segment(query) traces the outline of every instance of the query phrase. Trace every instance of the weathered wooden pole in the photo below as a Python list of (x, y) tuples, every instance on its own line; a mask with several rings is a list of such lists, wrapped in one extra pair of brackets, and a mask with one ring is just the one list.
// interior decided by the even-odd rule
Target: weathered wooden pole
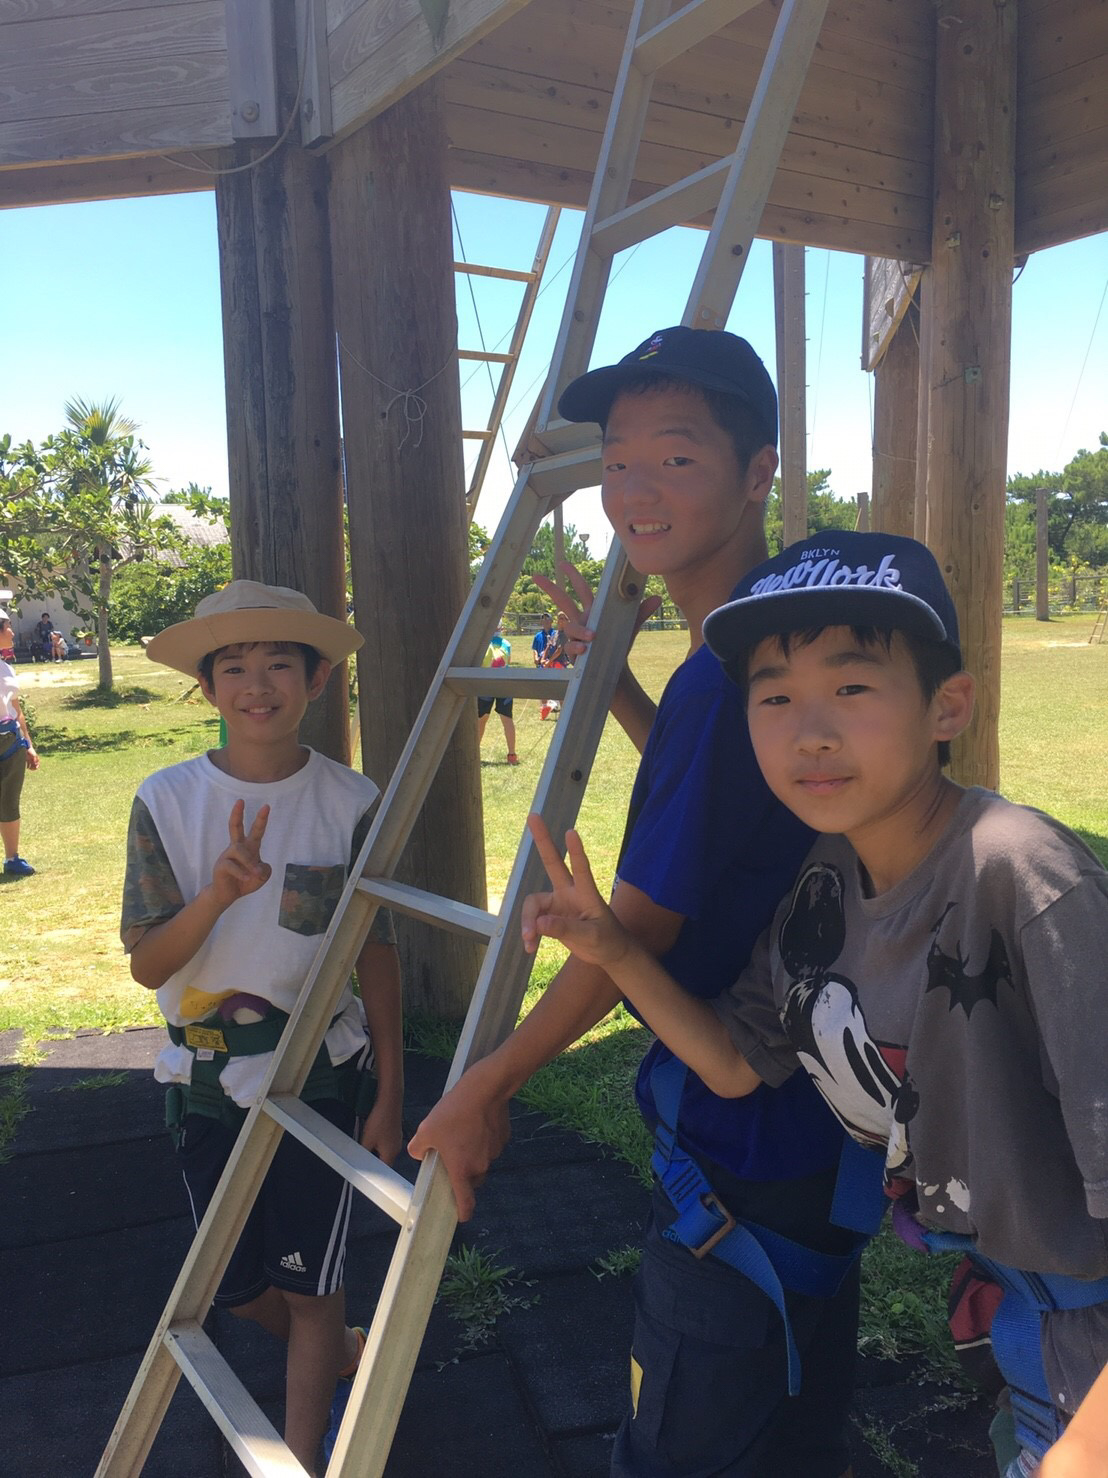
[(777, 358), (777, 383), (780, 412), (780, 481), (783, 533), (783, 542), (786, 547), (805, 538), (808, 531), (808, 504), (806, 442), (805, 253), (804, 246), (774, 242), (773, 257)]
[(926, 502), (926, 540), (938, 559), (956, 602), (966, 665), (979, 683), (975, 723), (955, 747), (954, 772), (959, 781), (995, 787), (999, 781), (998, 735), (1004, 529), (1009, 387), (1015, 178), (1016, 0), (946, 0), (938, 13), (935, 98), (934, 201), (930, 282), (924, 311), (931, 314)]
[(910, 302), (874, 373), (874, 425), (871, 522), (875, 530), (913, 538), (915, 530), (916, 463), (919, 381), (919, 359), (918, 308)]
[[(358, 668), (362, 744), (366, 772), (387, 780), (397, 763), (468, 592), (467, 534), (446, 139), (438, 84), (428, 82), (336, 146), (331, 154), (331, 233), (352, 570), (356, 624), (366, 637)], [(485, 886), (479, 767), (475, 721), (460, 723), (408, 846), (400, 876), (432, 892), (484, 906)], [(472, 940), (404, 921), (401, 945), (408, 1007), (454, 1018), (464, 1014), (479, 965), (479, 952)]]
[(1036, 619), (1040, 621), (1049, 621), (1049, 596), (1048, 587), (1049, 565), (1048, 518), (1048, 490), (1040, 487), (1036, 492)]
[[(218, 175), (215, 181), (223, 312), (233, 568), (234, 575), (292, 587), (306, 593), (322, 612), (345, 619), (346, 603), (337, 377), (335, 366), (327, 203), (328, 164), (302, 149), (296, 127), (274, 154), (252, 167)], [(302, 731), (305, 741), (333, 758), (348, 761), (348, 686), (345, 663), (306, 716)], [(279, 0), (276, 8), (278, 77), (282, 121), (295, 103), (298, 79), (293, 4)], [(247, 164), (262, 146), (241, 144), (226, 152), (225, 167)]]

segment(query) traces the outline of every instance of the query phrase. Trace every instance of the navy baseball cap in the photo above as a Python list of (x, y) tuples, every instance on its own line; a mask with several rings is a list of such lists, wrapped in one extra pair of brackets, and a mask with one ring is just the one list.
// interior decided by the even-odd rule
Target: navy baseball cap
[(767, 443), (777, 445), (778, 407), (776, 391), (761, 359), (745, 339), (725, 331), (699, 330), (676, 326), (658, 330), (617, 364), (590, 371), (570, 383), (559, 398), (558, 411), (568, 421), (606, 423), (613, 401), (624, 387), (649, 375), (681, 381), (732, 395), (749, 405), (755, 414)]
[(956, 610), (933, 554), (916, 540), (890, 534), (828, 530), (793, 545), (752, 570), (739, 584), (732, 600), (709, 614), (704, 623), (704, 639), (733, 679), (745, 683), (746, 671), (739, 669), (752, 647), (767, 637), (829, 626), (873, 626), (903, 631), (947, 647), (961, 660)]

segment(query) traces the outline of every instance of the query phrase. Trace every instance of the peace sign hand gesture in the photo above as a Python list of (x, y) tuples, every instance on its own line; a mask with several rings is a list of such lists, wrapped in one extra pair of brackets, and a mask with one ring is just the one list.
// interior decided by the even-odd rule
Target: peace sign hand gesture
[[(571, 562), (564, 561), (558, 567), (566, 578), (563, 586), (544, 575), (536, 573), (531, 576), (532, 581), (548, 596), (565, 620), (566, 650), (570, 657), (576, 659), (586, 651), (595, 634), (587, 624), (595, 594), (585, 577)], [(656, 595), (643, 598), (634, 626), (632, 641), (646, 621), (650, 619), (662, 605), (662, 598)]]
[(533, 813), (528, 817), (527, 824), (552, 885), (551, 891), (529, 895), (524, 902), (522, 918), (523, 944), (528, 953), (534, 952), (542, 936), (557, 938), (581, 961), (609, 970), (620, 963), (636, 947), (635, 942), (606, 904), (597, 890), (579, 834), (572, 830), (566, 833), (568, 856), (572, 869), (563, 862), (541, 817)]
[(261, 859), (260, 849), (270, 814), (270, 805), (262, 805), (248, 833), (244, 827), (245, 802), (240, 799), (234, 803), (229, 820), (229, 845), (214, 863), (211, 887), (216, 900), (221, 908), (225, 909), (242, 897), (259, 890), (270, 878), (273, 869)]

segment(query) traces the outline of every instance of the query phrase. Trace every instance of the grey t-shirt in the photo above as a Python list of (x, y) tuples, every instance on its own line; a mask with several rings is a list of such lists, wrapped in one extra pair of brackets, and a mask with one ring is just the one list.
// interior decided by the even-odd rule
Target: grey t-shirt
[(737, 1046), (766, 1081), (779, 1084), (800, 1063), (809, 1073), (853, 1137), (884, 1151), (890, 1192), (914, 1182), (924, 1222), (976, 1238), (983, 1254), (1027, 1270), (1094, 1278), (1108, 1273), (1108, 873), (1076, 836), (1051, 818), (982, 790), (968, 790), (936, 848), (906, 879), (878, 897), (865, 897), (856, 856), (844, 837), (820, 837), (737, 985), (715, 1003)]

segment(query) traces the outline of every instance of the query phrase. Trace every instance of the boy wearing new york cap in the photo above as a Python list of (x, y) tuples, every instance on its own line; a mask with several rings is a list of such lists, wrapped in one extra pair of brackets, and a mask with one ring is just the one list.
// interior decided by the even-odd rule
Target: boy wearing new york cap
[[(611, 907), (633, 935), (677, 977), (689, 1002), (722, 992), (739, 971), (811, 842), (811, 834), (772, 797), (755, 765), (740, 697), (700, 638), (704, 618), (766, 553), (763, 513), (777, 463), (777, 401), (771, 380), (751, 345), (733, 334), (674, 327), (653, 334), (617, 364), (591, 371), (568, 386), (558, 408), (567, 419), (598, 422), (603, 431), (603, 501), (606, 514), (636, 569), (664, 577), (670, 597), (688, 620), (691, 648), (656, 707), (626, 669), (611, 709), (641, 753)], [(680, 1144), (711, 1191), (737, 1218), (773, 1228), (796, 1261), (813, 1262), (825, 1275), (817, 1290), (754, 1280), (727, 1259), (737, 1237), (702, 1256), (674, 1232), (679, 1218), (668, 1188), (672, 1156), (659, 1172), (635, 1290), (629, 1410), (613, 1445), (612, 1478), (683, 1478), (710, 1473), (735, 1478), (839, 1478), (849, 1466), (848, 1418), (858, 1306), (853, 1234), (828, 1222), (844, 1135), (805, 1078), (738, 1103), (717, 1096), (659, 1041), (641, 1065), (635, 1096), (650, 1127), (675, 1122)], [(570, 959), (547, 987), (541, 1000), (502, 1047), (469, 1070), (420, 1127), (411, 1150), (439, 1149), (454, 1183), (460, 1214), (470, 1214), (475, 1186), (506, 1138), (506, 1101), (533, 1072), (601, 1019), (621, 998), (606, 972)], [(790, 1399), (788, 1345), (778, 1298), (788, 1314), (804, 1371), (799, 1395)], [(548, 590), (558, 609), (573, 614), (573, 592)], [(575, 598), (586, 614), (591, 593), (578, 576)]]
[(771, 790), (819, 835), (745, 972), (721, 999), (690, 1011), (675, 986), (614, 921), (591, 887), (579, 841), (571, 841), (576, 884), (542, 837), (555, 891), (530, 902), (525, 925), (529, 940), (549, 932), (604, 966), (656, 1030), (721, 1093), (741, 1096), (804, 1068), (854, 1140), (880, 1162), (899, 1234), (924, 1250), (960, 1249), (1005, 1291), (991, 1330), (994, 1356), (1008, 1382), (1021, 1452), (1007, 1470), (1010, 1478), (1108, 1473), (1108, 1421), (1103, 1384), (1077, 1421), (1069, 1422), (1108, 1361), (1108, 1023), (1103, 986), (1108, 937), (1108, 873), (1078, 837), (1050, 818), (985, 790), (959, 787), (942, 772), (948, 748), (973, 715), (973, 680), (962, 670), (954, 608), (932, 555), (914, 540), (826, 531), (757, 568), (705, 623), (705, 639), (745, 694), (754, 748)]
[[(149, 776), (139, 788), (130, 817), (121, 930), (135, 980), (155, 991), (171, 1037), (154, 1070), (168, 1087), (167, 1112), (197, 1225), (205, 1212), (368, 830), (379, 792), (372, 780), (299, 744), (298, 728), (309, 703), (320, 695), (333, 665), (354, 653), (363, 640), (347, 623), (319, 614), (305, 595), (241, 579), (199, 602), (194, 618), (166, 629), (147, 644), (148, 657), (194, 677), (226, 723), (227, 745)], [(214, 1301), (258, 1323), (288, 1343), (285, 1439), (305, 1470), (313, 1473), (338, 1376), (352, 1374), (364, 1340), (360, 1332), (346, 1327), (342, 1278), (351, 1190), (346, 1182), (286, 1134), (281, 1142)], [(390, 919), (382, 910), (356, 962), (360, 1001), (347, 984), (301, 1096), (333, 1123), (389, 1163), (401, 1148), (402, 1083), (400, 977)], [(367, 1074), (372, 1065), (377, 1080), (374, 1098)]]

